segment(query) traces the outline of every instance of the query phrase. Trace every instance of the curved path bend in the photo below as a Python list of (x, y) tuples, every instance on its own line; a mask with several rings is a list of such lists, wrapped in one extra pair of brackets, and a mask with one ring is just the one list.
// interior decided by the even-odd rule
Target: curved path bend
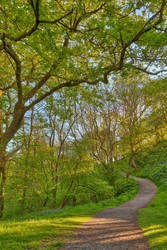
[(139, 191), (135, 198), (119, 206), (120, 207), (110, 208), (98, 213), (92, 218), (87, 222), (83, 224), (75, 234), (72, 240), (67, 242), (62, 249), (67, 249), (100, 250), (104, 250), (108, 249), (115, 250), (122, 250), (151, 249), (145, 239), (142, 231), (138, 225), (137, 221), (138, 209), (143, 208), (154, 198), (156, 191), (156, 187), (154, 183), (149, 180), (135, 177), (132, 177), (137, 180), (139, 184)]

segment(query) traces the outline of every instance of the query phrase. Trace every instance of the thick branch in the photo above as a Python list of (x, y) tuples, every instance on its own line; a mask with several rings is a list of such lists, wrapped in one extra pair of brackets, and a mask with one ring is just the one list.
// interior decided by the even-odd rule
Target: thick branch
[(37, 29), (39, 24), (39, 4), (40, 0), (38, 0), (36, 1), (36, 5), (34, 5), (33, 0), (29, 0), (31, 6), (33, 10), (35, 18), (35, 22), (31, 29), (28, 31), (26, 31), (21, 34), (17, 37), (14, 37), (8, 34), (5, 34), (6, 37), (12, 41), (19, 41), (34, 33)]
[(23, 121), (24, 115), (26, 111), (26, 110), (22, 103), (17, 102), (14, 109), (13, 118), (11, 122), (9, 127), (7, 127), (2, 140), (5, 146), (8, 144), (8, 143), (13, 137), (21, 126)]
[(16, 80), (18, 91), (18, 99), (21, 103), (22, 99), (22, 93), (21, 78), (21, 63), (19, 57), (13, 49), (9, 43), (8, 45), (5, 41), (5, 37), (3, 37), (3, 41), (4, 49), (5, 50), (7, 54), (9, 54), (12, 59), (14, 60), (16, 67), (15, 73), (16, 75)]
[[(53, 64), (48, 72), (46, 72), (44, 76), (36, 85), (28, 94), (25, 99), (26, 101), (32, 98), (36, 93), (46, 82), (51, 76), (51, 72), (56, 69), (57, 65), (58, 65), (62, 58), (62, 56), (61, 56), (57, 59), (57, 63)], [(69, 38), (66, 37), (64, 40), (63, 44), (63, 48), (68, 46), (69, 42)]]
[(56, 19), (52, 21), (46, 20), (39, 20), (39, 4), (40, 0), (38, 0), (36, 1), (36, 5), (34, 5), (33, 0), (30, 0), (30, 3), (34, 13), (35, 18), (35, 22), (31, 29), (28, 31), (23, 32), (23, 33), (16, 37), (14, 37), (9, 34), (5, 34), (6, 37), (12, 41), (20, 41), (25, 38), (33, 34), (37, 29), (40, 23), (53, 24), (59, 23), (60, 21), (71, 14), (72, 14), (73, 10), (73, 9), (69, 12), (61, 17)]
[(52, 67), (43, 77), (38, 83), (28, 94), (25, 98), (25, 101), (27, 101), (33, 97), (37, 92), (45, 83), (50, 77), (51, 75)]
[(28, 110), (35, 105), (43, 100), (47, 97), (54, 93), (55, 92), (62, 88), (68, 87), (72, 87), (77, 86), (82, 83), (87, 83), (91, 85), (94, 85), (98, 83), (99, 81), (100, 80), (90, 81), (86, 79), (82, 79), (80, 80), (73, 80), (60, 84), (53, 88), (49, 91), (39, 97), (35, 100), (29, 105), (25, 107), (26, 109), (27, 110)]

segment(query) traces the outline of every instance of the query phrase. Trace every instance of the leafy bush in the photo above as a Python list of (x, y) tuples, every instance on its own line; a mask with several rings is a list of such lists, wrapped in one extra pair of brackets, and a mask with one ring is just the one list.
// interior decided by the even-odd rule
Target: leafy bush
[(141, 166), (142, 167), (144, 176), (148, 176), (151, 179), (158, 185), (162, 186), (167, 187), (167, 142), (165, 141), (164, 141), (159, 144), (153, 147), (153, 149), (149, 152), (141, 152), (136, 156), (136, 160), (140, 167)]

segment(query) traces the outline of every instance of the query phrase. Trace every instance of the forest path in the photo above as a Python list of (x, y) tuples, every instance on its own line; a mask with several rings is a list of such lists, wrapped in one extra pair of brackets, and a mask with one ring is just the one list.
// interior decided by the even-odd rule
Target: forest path
[(151, 249), (145, 239), (142, 231), (139, 227), (137, 221), (138, 209), (145, 207), (154, 197), (156, 192), (156, 187), (154, 183), (149, 180), (130, 176), (139, 182), (139, 191), (135, 198), (123, 204), (118, 207), (110, 208), (98, 213), (92, 218), (87, 222), (82, 225), (78, 230), (74, 236), (72, 240), (68, 241), (65, 245), (61, 250), (65, 249), (69, 249), (100, 250), (110, 249), (117, 250), (123, 249), (121, 250)]

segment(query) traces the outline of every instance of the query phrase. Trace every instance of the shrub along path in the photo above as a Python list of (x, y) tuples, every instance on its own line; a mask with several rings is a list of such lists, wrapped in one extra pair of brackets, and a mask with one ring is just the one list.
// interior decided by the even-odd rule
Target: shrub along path
[(62, 249), (75, 249), (94, 250), (98, 249), (102, 250), (106, 249), (115, 250), (126, 249), (130, 250), (143, 249), (150, 249), (148, 244), (145, 239), (142, 231), (139, 227), (137, 221), (138, 209), (143, 208), (154, 198), (156, 191), (156, 187), (154, 183), (149, 180), (135, 177), (132, 177), (137, 180), (139, 184), (139, 191), (135, 198), (125, 203), (118, 207), (114, 208), (110, 208), (98, 213), (92, 218), (81, 226), (74, 236), (74, 238), (68, 241)]

